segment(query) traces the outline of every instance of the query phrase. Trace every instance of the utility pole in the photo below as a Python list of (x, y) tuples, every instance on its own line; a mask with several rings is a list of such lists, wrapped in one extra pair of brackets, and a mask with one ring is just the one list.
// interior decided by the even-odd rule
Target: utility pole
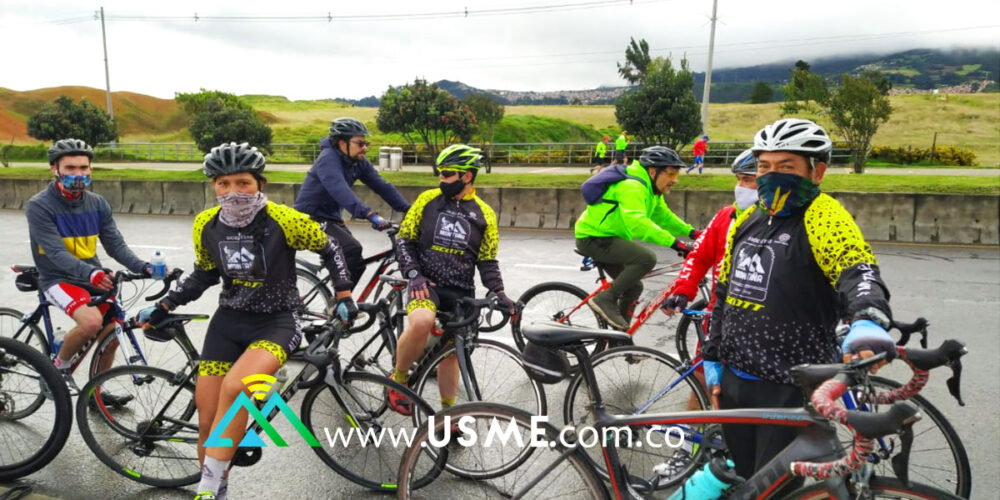
[(106, 39), (104, 10), (102, 6), (100, 9), (100, 14), (102, 33), (102, 40), (104, 52), (104, 58), (106, 82), (106, 95), (107, 111), (109, 118), (113, 121), (114, 117), (113, 113), (109, 74), (108, 60)]
[(713, 10), (711, 20), (711, 29), (709, 51), (707, 68), (705, 78), (701, 111), (701, 118), (703, 126), (703, 132), (707, 131), (708, 125), (707, 120), (712, 70), (714, 50), (714, 43), (717, 14), (717, 4), (718, 0), (713, 0)]

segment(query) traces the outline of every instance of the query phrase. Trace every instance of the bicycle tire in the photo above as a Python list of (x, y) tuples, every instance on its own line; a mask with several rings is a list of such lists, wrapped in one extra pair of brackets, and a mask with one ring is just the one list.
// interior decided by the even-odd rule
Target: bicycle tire
[[(911, 481), (908, 487), (895, 478), (876, 476), (872, 476), (869, 483), (873, 498), (907, 499), (924, 500), (952, 500), (961, 498), (950, 493)], [(785, 500), (816, 500), (832, 498), (826, 491), (826, 484), (818, 483), (808, 487), (799, 489), (784, 497)]]
[[(15, 334), (23, 323), (24, 314), (14, 308), (0, 307), (0, 337), (13, 338)], [(25, 332), (21, 331), (16, 340), (26, 344), (39, 351), (44, 355), (49, 356), (51, 353), (47, 338), (37, 324), (30, 323), (26, 325), (29, 333), (26, 339)]]
[[(940, 411), (924, 397), (917, 395), (906, 400), (918, 407), (925, 418), (913, 426), (914, 435), (909, 464), (910, 478), (935, 488), (950, 491), (961, 497), (970, 498), (972, 486), (971, 466), (965, 447), (955, 429)], [(868, 378), (876, 390), (884, 391), (902, 386), (895, 380), (875, 376)], [(884, 459), (874, 464), (876, 475), (891, 478), (894, 474), (888, 459)], [(941, 448), (947, 446), (951, 454), (946, 455)], [(935, 436), (932, 432), (935, 428), (940, 432), (940, 436)], [(950, 457), (952, 463), (946, 463), (945, 457)]]
[[(479, 481), (455, 480), (445, 475), (430, 484), (420, 484), (416, 480), (429, 476), (424, 471), (435, 467), (439, 457), (448, 455), (451, 446), (437, 449), (430, 437), (431, 426), (421, 426), (412, 443), (405, 451), (399, 464), (399, 500), (449, 498), (511, 498), (514, 492), (522, 493), (526, 499), (542, 498), (549, 499), (565, 498), (606, 500), (610, 498), (603, 481), (578, 447), (569, 448), (559, 441), (559, 430), (546, 422), (533, 422), (538, 416), (511, 406), (488, 401), (455, 406), (447, 411), (435, 423), (434, 433), (441, 433), (446, 422), (445, 416), (451, 418), (450, 422), (470, 416), (474, 423), (482, 420), (500, 423), (501, 427), (506, 427), (512, 422), (520, 429), (541, 428), (544, 440), (555, 445), (533, 448), (532, 461), (514, 473)], [(521, 491), (536, 478), (527, 476), (540, 470), (546, 473), (530, 491)], [(564, 454), (567, 467), (563, 469), (557, 462)], [(477, 442), (485, 442), (484, 433), (479, 432)], [(500, 454), (506, 449), (505, 445), (500, 448)]]
[[(609, 328), (608, 324), (595, 312), (587, 305), (580, 306), (576, 311), (571, 310), (585, 300), (589, 294), (582, 289), (572, 284), (561, 282), (546, 282), (531, 287), (521, 295), (518, 301), (525, 305), (517, 322), (512, 321), (512, 335), (518, 350), (523, 351), (525, 342), (521, 329), (522, 324), (526, 325), (536, 321), (559, 321), (570, 326), (581, 326), (590, 328), (605, 329)], [(596, 342), (587, 350), (593, 355), (602, 351), (607, 347), (606, 342)], [(544, 294), (552, 294), (552, 304), (544, 305), (539, 303), (538, 297)], [(571, 314), (573, 318), (566, 318), (567, 313)], [(544, 310), (533, 310), (540, 307)]]
[[(676, 329), (675, 342), (675, 347), (678, 354), (678, 357), (681, 362), (691, 362), (693, 359), (691, 348), (692, 350), (698, 341), (688, 343), (688, 336), (691, 325), (696, 325), (689, 316), (681, 315)], [(687, 308), (693, 310), (704, 310), (709, 302), (705, 299), (699, 299)], [(697, 333), (693, 336), (697, 340)]]
[[(81, 390), (76, 405), (77, 426), (86, 444), (99, 460), (117, 473), (133, 481), (152, 486), (170, 488), (194, 484), (200, 480), (201, 472), (197, 454), (198, 426), (194, 396), (194, 385), (188, 376), (179, 381), (176, 373), (153, 367), (135, 365), (112, 368), (93, 377)], [(132, 393), (128, 388), (151, 387), (162, 383), (162, 388), (145, 396), (134, 396), (128, 407), (129, 412), (114, 413), (100, 402), (100, 390), (108, 389), (119, 395)], [(151, 402), (155, 397), (171, 397), (178, 385), (182, 385), (179, 397), (165, 414), (171, 426), (163, 426), (163, 422), (150, 422), (164, 407)], [(158, 464), (176, 464), (187, 469), (158, 476), (150, 468)], [(150, 424), (163, 429), (157, 436), (140, 438), (142, 432), (149, 429)], [(175, 452), (169, 458), (153, 454), (167, 451)], [(153, 408), (138, 410), (143, 402), (150, 402)], [(90, 400), (97, 402), (96, 408), (91, 408)], [(126, 460), (135, 457), (135, 463)]]
[[(6, 338), (0, 337), (0, 397), (4, 397), (7, 404), (13, 403), (13, 398), (6, 395), (5, 387), (11, 383), (13, 373), (23, 374), (13, 371), (14, 363), (20, 364), (24, 363), (41, 378), (37, 381), (30, 375), (22, 382), (29, 384), (39, 391), (51, 391), (54, 410), (52, 418), (37, 418), (41, 426), (51, 422), (52, 429), (48, 436), (35, 452), (25, 458), (7, 463), (6, 459), (0, 460), (0, 481), (10, 481), (35, 472), (46, 466), (60, 453), (66, 442), (72, 426), (72, 403), (68, 388), (59, 373), (46, 356), (37, 350), (23, 343)], [(7, 422), (14, 420), (18, 421), (15, 427), (19, 428), (34, 423), (24, 421), (30, 415), (21, 415), (14, 419), (8, 419), (4, 413), (0, 413), (0, 436), (5, 435), (4, 428), (13, 428)], [(25, 450), (26, 440), (18, 439), (19, 446), (6, 447), (6, 453), (14, 453)], [(8, 439), (0, 439), (7, 444), (15, 441)], [(37, 406), (32, 412), (32, 416), (38, 410)], [(40, 383), (44, 383), (46, 387), (41, 387)], [(0, 458), (6, 456), (0, 453)]]
[[(318, 437), (316, 430), (336, 428), (335, 434), (345, 425), (357, 430), (365, 422), (356, 422), (350, 415), (363, 415), (367, 412), (367, 418), (379, 419), (379, 424), (383, 423), (385, 418), (394, 418), (411, 426), (415, 425), (412, 417), (400, 415), (388, 407), (385, 397), (389, 388), (402, 393), (425, 414), (431, 413), (431, 408), (410, 389), (387, 378), (365, 372), (347, 372), (343, 378), (344, 383), (338, 390), (351, 393), (344, 398), (353, 402), (358, 406), (348, 410), (333, 396), (333, 404), (325, 404), (332, 409), (320, 422), (318, 398), (323, 394), (334, 395), (331, 386), (324, 384), (311, 388), (304, 397), (300, 411), (303, 424)], [(379, 453), (396, 450), (391, 446), (334, 447), (328, 440), (325, 444), (320, 437), (322, 446), (312, 448), (322, 461), (341, 476), (363, 487), (380, 491), (395, 491), (398, 471), (395, 467), (384, 467), (386, 463), (397, 464), (399, 459), (394, 455), (388, 460), (379, 459), (368, 462), (366, 453), (373, 449)], [(377, 474), (369, 474), (356, 471), (354, 466), (345, 462), (360, 459), (362, 466), (373, 464), (380, 469)], [(365, 406), (360, 401), (362, 393), (370, 399)], [(341, 451), (341, 457), (335, 457), (332, 451)], [(350, 443), (356, 442), (351, 438)]]
[(301, 267), (295, 267), (296, 283), (302, 304), (300, 310), (301, 315), (305, 320), (329, 318), (332, 314), (334, 304), (333, 295), (322, 279), (315, 274)]
[[(543, 385), (532, 378), (524, 366), (521, 356), (516, 350), (496, 340), (480, 338), (465, 344), (466, 349), (474, 360), (477, 383), (485, 401), (497, 401), (501, 399), (512, 406), (524, 408), (536, 415), (545, 415), (547, 402)], [(436, 371), (439, 364), (447, 357), (456, 354), (456, 347), (454, 344), (440, 350), (432, 359), (422, 363), (415, 376), (416, 382), (411, 384), (416, 394), (425, 401), (439, 401), (438, 391), (433, 391), (431, 386), (437, 387)], [(446, 466), (446, 470), (460, 477), (477, 480), (497, 477), (515, 469), (529, 457), (531, 448), (525, 448), (528, 452), (503, 466), (491, 471), (474, 470), (455, 465), (455, 461), (461, 457), (453, 456)], [(482, 353), (491, 351), (499, 353), (502, 359), (511, 362), (501, 369), (498, 362), (486, 358)], [(468, 396), (460, 378), (457, 403), (465, 401)], [(500, 382), (499, 386), (485, 390), (483, 382), (488, 379)], [(525, 397), (519, 398), (511, 395), (518, 387)], [(516, 381), (518, 371), (524, 377), (520, 383)], [(440, 403), (430, 405), (435, 410), (440, 410)], [(428, 384), (433, 379), (433, 384)]]
[[(177, 336), (166, 342), (152, 340), (145, 336), (141, 328), (133, 328), (131, 332), (143, 353), (146, 360), (146, 366), (152, 366), (174, 372), (181, 371), (190, 366), (199, 358), (199, 354), (187, 336)], [(104, 357), (111, 347), (115, 346), (114, 358), (108, 368), (113, 368), (117, 366), (126, 366), (131, 364), (124, 357), (117, 338), (113, 331), (103, 338), (91, 357), (89, 372), (89, 377), (92, 378), (98, 374)], [(183, 358), (179, 356), (177, 351), (178, 349)], [(168, 348), (176, 345), (176, 349)], [(150, 353), (156, 353), (155, 357)]]
[[(695, 376), (683, 378), (682, 363), (669, 354), (643, 346), (627, 346), (607, 350), (593, 357), (592, 362), (602, 397), (609, 413), (627, 415), (638, 414), (637, 406), (649, 401), (674, 380), (681, 379), (680, 383), (656, 400), (659, 404), (653, 404), (642, 413), (666, 413), (685, 409), (690, 396), (685, 387), (694, 394), (699, 409), (710, 409), (709, 398)], [(578, 426), (594, 426), (593, 415), (586, 409), (592, 406), (591, 397), (582, 373), (576, 373), (570, 380), (566, 390), (563, 409), (565, 423)], [(652, 466), (664, 460), (649, 452), (649, 448), (633, 448), (618, 446), (619, 460), (632, 472), (641, 476), (652, 471)], [(690, 465), (671, 482), (659, 485), (657, 489), (675, 485), (699, 465), (701, 449), (691, 450)], [(599, 448), (592, 453), (588, 449), (587, 458), (603, 478), (609, 477)], [(662, 366), (664, 373), (649, 381), (643, 373), (647, 366)], [(602, 371), (609, 373), (609, 379), (618, 381), (613, 393), (609, 384), (601, 384)], [(647, 428), (647, 432), (660, 432), (661, 430)], [(659, 364), (650, 365), (649, 360)]]

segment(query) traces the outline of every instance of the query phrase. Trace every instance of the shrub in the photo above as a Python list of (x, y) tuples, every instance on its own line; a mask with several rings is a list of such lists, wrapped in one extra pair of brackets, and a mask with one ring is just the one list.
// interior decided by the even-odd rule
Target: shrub
[(951, 146), (937, 146), (932, 156), (930, 148), (922, 148), (910, 146), (903, 147), (881, 146), (874, 146), (869, 157), (870, 158), (892, 163), (908, 165), (919, 163), (926, 160), (934, 164), (954, 166), (968, 166), (975, 165), (976, 155), (972, 150)]

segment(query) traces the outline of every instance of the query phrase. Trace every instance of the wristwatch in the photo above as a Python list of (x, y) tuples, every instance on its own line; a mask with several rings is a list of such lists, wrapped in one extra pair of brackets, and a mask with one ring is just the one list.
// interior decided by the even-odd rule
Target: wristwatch
[(413, 279), (417, 277), (420, 274), (419, 270), (415, 269), (411, 269), (406, 273), (406, 277), (409, 279)]

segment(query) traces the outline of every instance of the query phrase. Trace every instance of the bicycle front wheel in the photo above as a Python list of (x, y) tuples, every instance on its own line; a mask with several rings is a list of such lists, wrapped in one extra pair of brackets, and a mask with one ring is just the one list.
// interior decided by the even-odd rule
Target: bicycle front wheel
[[(691, 317), (682, 314), (676, 327), (675, 345), (680, 362), (690, 362), (694, 357), (697, 350), (699, 339), (698, 333), (702, 326), (701, 321), (693, 321)], [(708, 302), (704, 299), (700, 299), (688, 307), (688, 309), (695, 310), (704, 310), (707, 306)]]
[[(41, 353), (28, 345), (0, 336), (0, 443), (5, 443), (0, 449), (0, 481), (10, 481), (37, 471), (52, 461), (62, 449), (70, 432), (72, 421), (72, 407), (70, 395), (65, 383), (49, 359)], [(40, 404), (34, 404), (38, 400), (51, 403), (42, 408)], [(47, 401), (46, 394), (52, 400)]]
[[(950, 493), (918, 483), (912, 481), (908, 487), (895, 478), (876, 476), (872, 476), (869, 484), (871, 496), (866, 498), (891, 499), (938, 500), (956, 500), (961, 498)], [(815, 500), (839, 498), (828, 494), (826, 484), (818, 483), (806, 488), (799, 489), (784, 498), (788, 500)], [(856, 498), (853, 484), (848, 487), (852, 494), (851, 498)]]
[(0, 307), (0, 337), (12, 338), (26, 344), (42, 353), (44, 355), (50, 355), (50, 349), (45, 335), (35, 323), (23, 323), (23, 313), (11, 308)]
[[(137, 355), (136, 346), (141, 353), (146, 365), (163, 369), (172, 372), (182, 371), (191, 366), (193, 361), (198, 358), (198, 352), (186, 335), (178, 335), (167, 341), (159, 341), (148, 338), (140, 328), (130, 330), (123, 333), (128, 340), (128, 349), (133, 355)], [(102, 339), (92, 357), (89, 374), (91, 378), (102, 371), (118, 366), (124, 366), (143, 363), (139, 361), (132, 362), (126, 358), (126, 353), (113, 331)]]
[(305, 269), (296, 267), (296, 284), (299, 291), (301, 306), (300, 312), (303, 320), (324, 319), (329, 318), (332, 314), (333, 295), (327, 287), (318, 276)]
[[(588, 296), (584, 290), (572, 284), (559, 282), (549, 282), (536, 285), (524, 292), (518, 300), (524, 306), (518, 322), (512, 322), (512, 335), (518, 350), (523, 351), (525, 342), (520, 325), (527, 325), (534, 322), (553, 321), (569, 326), (600, 329), (610, 328), (606, 322), (592, 309), (585, 302)], [(592, 355), (605, 349), (606, 342), (597, 342), (587, 349)]]
[[(421, 426), (412, 443), (405, 451), (399, 464), (399, 499), (429, 499), (452, 498), (484, 499), (507, 498), (540, 499), (608, 499), (608, 494), (601, 479), (587, 460), (584, 453), (548, 423), (537, 421), (538, 416), (517, 408), (497, 403), (480, 402), (456, 406), (434, 417), (434, 425)], [(497, 468), (496, 464), (510, 463), (513, 457), (528, 456), (522, 465), (509, 473), (480, 481), (464, 481), (444, 474), (429, 484), (424, 484), (428, 471), (437, 467), (441, 456), (453, 453), (459, 449), (476, 463), (476, 468), (484, 470)], [(544, 445), (532, 447), (532, 435)]]
[[(131, 480), (157, 487), (179, 487), (196, 483), (201, 475), (197, 449), (199, 435), (192, 378), (183, 372), (180, 380), (176, 373), (152, 367), (140, 366), (122, 366), (98, 374), (83, 387), (76, 406), (76, 417), (81, 436), (94, 454), (111, 469)], [(113, 393), (117, 401), (125, 403), (116, 407), (103, 397)]]

